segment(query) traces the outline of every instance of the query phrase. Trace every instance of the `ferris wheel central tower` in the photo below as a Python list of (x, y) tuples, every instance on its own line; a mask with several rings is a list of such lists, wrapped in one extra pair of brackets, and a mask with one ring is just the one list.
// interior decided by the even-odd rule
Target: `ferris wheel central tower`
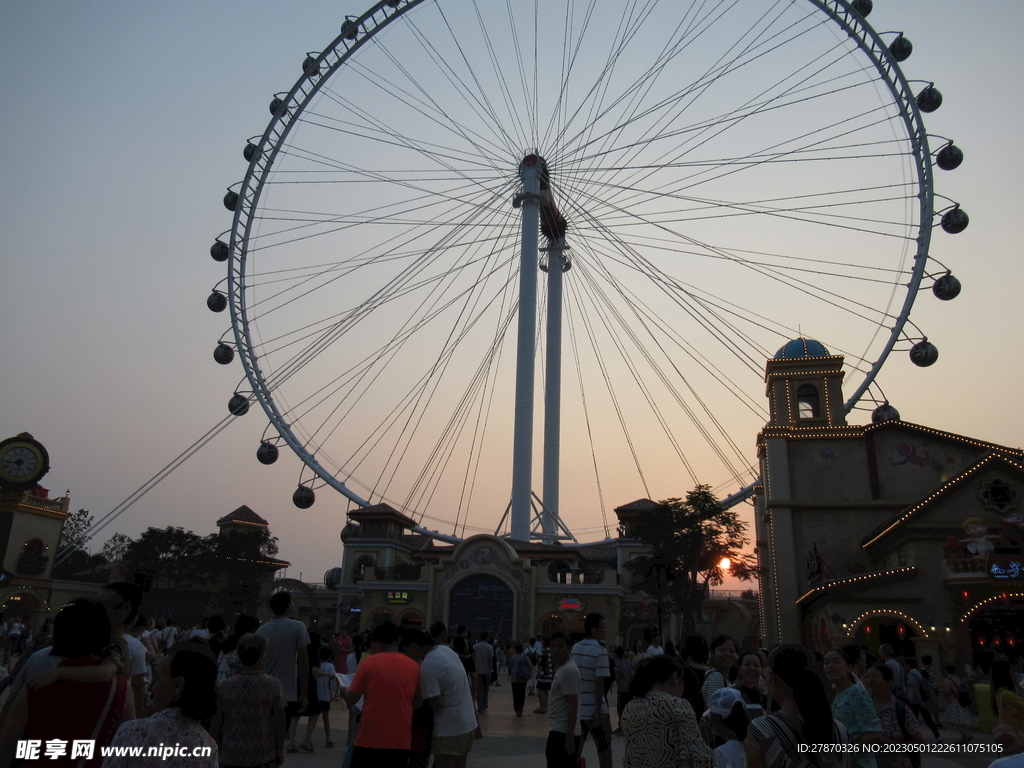
[[(533, 432), (535, 393), (535, 330), (537, 322), (537, 269), (548, 273), (545, 383), (544, 462), (541, 539), (552, 542), (558, 535), (561, 366), (562, 274), (571, 267), (565, 238), (567, 223), (557, 206), (551, 189), (548, 165), (542, 157), (534, 153), (526, 156), (518, 167), (523, 191), (513, 199), (513, 206), (522, 209), (522, 224), (515, 406), (510, 538), (527, 542), (531, 539)], [(539, 258), (539, 236), (542, 232), (547, 242), (546, 259)]]

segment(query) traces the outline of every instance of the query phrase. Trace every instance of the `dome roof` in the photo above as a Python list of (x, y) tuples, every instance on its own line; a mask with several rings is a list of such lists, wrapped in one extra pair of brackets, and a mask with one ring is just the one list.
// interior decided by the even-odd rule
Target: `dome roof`
[(824, 346), (819, 342), (815, 340), (803, 338), (799, 338), (788, 342), (775, 354), (774, 359), (793, 359), (831, 356)]

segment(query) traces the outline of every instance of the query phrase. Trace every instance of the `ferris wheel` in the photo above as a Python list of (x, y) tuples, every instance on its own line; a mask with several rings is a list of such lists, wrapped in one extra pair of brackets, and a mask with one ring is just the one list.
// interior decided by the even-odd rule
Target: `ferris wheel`
[[(934, 363), (938, 352), (909, 318), (919, 292), (930, 287), (941, 300), (955, 297), (960, 283), (928, 254), (933, 225), (955, 235), (969, 223), (958, 203), (934, 205), (933, 166), (952, 171), (964, 156), (948, 138), (933, 145), (921, 119), (943, 99), (932, 83), (908, 81), (900, 67), (913, 48), (902, 32), (877, 32), (867, 23), (871, 0), (732, 0), (728, 2), (387, 0), (341, 22), (340, 33), (323, 51), (306, 54), (292, 88), (272, 96), (268, 128), (243, 147), (248, 171), (223, 199), (234, 220), (210, 251), (228, 270), (207, 302), (214, 312), (230, 308), (231, 326), (214, 351), (218, 363), (240, 358), (245, 373), (228, 407), (239, 416), (257, 401), (270, 421), (257, 457), (271, 464), (285, 444), (304, 462), (294, 502), (305, 509), (325, 484), (362, 506), (386, 501), (429, 529), (445, 528), (454, 537), (490, 528), (513, 496), (513, 464), (526, 468), (528, 497), (540, 486), (541, 460), (512, 446), (551, 440), (543, 415), (558, 411), (559, 518), (570, 527), (599, 513), (608, 535), (608, 508), (638, 498), (681, 496), (697, 482), (710, 484), (730, 504), (745, 498), (758, 476), (751, 462), (753, 437), (767, 419), (763, 363), (789, 340), (806, 334), (845, 358), (847, 410), (884, 404), (876, 376), (893, 350), (907, 350), (918, 366)], [(523, 256), (540, 229), (539, 260)]]

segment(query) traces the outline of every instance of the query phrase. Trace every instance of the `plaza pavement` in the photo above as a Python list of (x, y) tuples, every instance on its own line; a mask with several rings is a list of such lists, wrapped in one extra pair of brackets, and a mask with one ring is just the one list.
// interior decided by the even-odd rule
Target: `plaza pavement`
[[(484, 738), (475, 742), (467, 763), (467, 768), (545, 768), (544, 748), (548, 732), (546, 715), (531, 713), (538, 705), (538, 698), (527, 696), (523, 718), (516, 718), (512, 706), (510, 685), (506, 682), (490, 688), (488, 710), (479, 716)], [(313, 738), (315, 754), (287, 754), (284, 768), (339, 768), (345, 750), (347, 713), (337, 700), (332, 706), (332, 734), (335, 747), (326, 749), (322, 722)], [(985, 768), (997, 757), (935, 756), (924, 755), (922, 768)], [(600, 768), (593, 740), (588, 739), (583, 752), (588, 768)], [(623, 739), (616, 736), (613, 740), (613, 768), (621, 768), (623, 757)], [(958, 734), (952, 730), (939, 728), (944, 742), (954, 741)], [(976, 731), (972, 734), (981, 742), (991, 743), (991, 736)], [(304, 718), (298, 728), (300, 736), (305, 726)], [(616, 713), (612, 710), (612, 723), (617, 723)]]

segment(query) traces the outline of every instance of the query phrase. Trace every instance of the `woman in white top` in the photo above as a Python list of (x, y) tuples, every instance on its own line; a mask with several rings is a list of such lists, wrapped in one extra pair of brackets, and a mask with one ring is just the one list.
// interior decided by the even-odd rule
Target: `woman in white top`
[(737, 645), (731, 637), (723, 634), (714, 638), (710, 645), (710, 659), (711, 667), (705, 675), (701, 691), (704, 702), (709, 702), (713, 693), (717, 690), (729, 686), (730, 676), (734, 676), (734, 671), (738, 658)]

